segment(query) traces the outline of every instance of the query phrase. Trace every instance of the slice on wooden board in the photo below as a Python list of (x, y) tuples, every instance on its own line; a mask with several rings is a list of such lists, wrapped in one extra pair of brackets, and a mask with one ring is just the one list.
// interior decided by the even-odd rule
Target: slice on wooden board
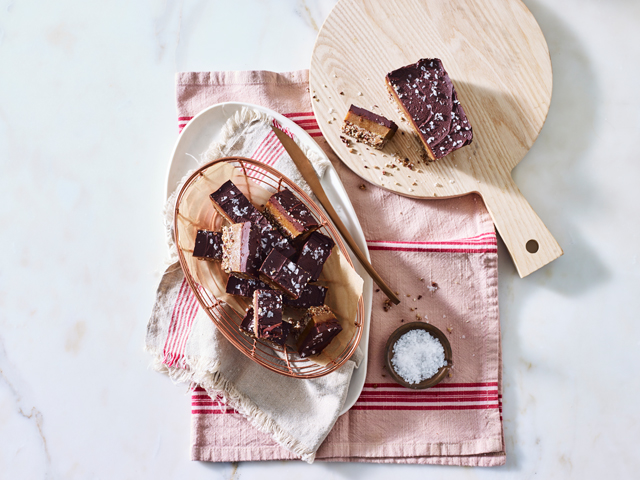
[[(550, 106), (552, 86), (552, 69), (546, 41), (533, 15), (520, 0), (426, 0), (419, 2), (408, 0), (340, 0), (325, 21), (318, 35), (311, 60), (309, 79), (313, 110), (323, 137), (346, 165), (365, 180), (397, 193), (412, 197), (453, 197), (475, 192), (481, 195), (520, 275), (524, 277), (562, 255), (562, 249), (521, 193), (511, 176), (511, 172), (529, 150), (540, 132)], [(425, 155), (422, 143), (387, 90), (385, 75), (397, 69), (416, 62), (419, 58), (440, 58), (456, 87), (456, 93), (473, 128), (473, 143), (434, 162)], [(395, 122), (399, 130), (381, 153), (355, 141), (346, 146), (341, 139), (344, 135), (336, 122), (335, 112), (346, 112), (351, 104), (363, 106)], [(380, 172), (390, 163), (394, 163), (393, 175), (384, 175)]]
[(416, 63), (399, 68), (387, 74), (386, 79), (389, 90), (412, 124), (426, 150), (430, 159), (437, 160), (462, 147), (471, 143), (473, 138), (473, 131), (462, 106), (458, 100), (455, 88), (439, 58), (421, 59)]

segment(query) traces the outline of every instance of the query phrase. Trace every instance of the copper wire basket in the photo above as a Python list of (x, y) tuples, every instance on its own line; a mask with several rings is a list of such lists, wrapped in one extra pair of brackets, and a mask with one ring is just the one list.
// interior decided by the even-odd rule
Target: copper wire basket
[[(294, 378), (307, 379), (323, 376), (337, 369), (347, 361), (355, 351), (363, 334), (364, 304), (361, 291), (356, 303), (349, 306), (351, 319), (337, 316), (343, 327), (339, 352), (319, 363), (317, 358), (301, 358), (292, 346), (286, 345), (280, 347), (248, 336), (238, 328), (251, 299), (223, 294), (227, 276), (218, 262), (195, 260), (188, 253), (193, 251), (193, 239), (198, 228), (219, 231), (225, 222), (208, 198), (198, 206), (197, 221), (187, 220), (181, 210), (190, 191), (197, 187), (203, 192), (207, 185), (197, 185), (207, 180), (207, 174), (216, 175), (220, 185), (231, 178), (230, 171), (234, 176), (233, 181), (243, 191), (241, 184), (245, 182), (245, 194), (253, 204), (260, 209), (264, 206), (255, 195), (256, 190), (266, 191), (269, 195), (288, 187), (308, 208), (322, 227), (318, 230), (333, 239), (340, 254), (352, 270), (353, 265), (339, 233), (324, 213), (301, 188), (273, 168), (255, 160), (241, 157), (226, 157), (208, 163), (200, 167), (186, 180), (176, 200), (174, 215), (174, 232), (180, 263), (186, 279), (200, 306), (208, 315), (225, 338), (247, 357), (274, 372)], [(335, 249), (329, 260), (337, 253)], [(216, 297), (215, 290), (220, 298)]]

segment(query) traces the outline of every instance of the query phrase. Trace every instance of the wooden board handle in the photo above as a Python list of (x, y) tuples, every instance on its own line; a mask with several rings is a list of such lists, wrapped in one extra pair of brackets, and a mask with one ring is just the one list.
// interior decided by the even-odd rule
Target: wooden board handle
[(509, 174), (506, 185), (498, 186), (487, 183), (478, 185), (478, 189), (484, 200), (486, 206), (513, 260), (519, 275), (522, 278), (539, 269), (562, 255), (562, 249), (522, 194)]

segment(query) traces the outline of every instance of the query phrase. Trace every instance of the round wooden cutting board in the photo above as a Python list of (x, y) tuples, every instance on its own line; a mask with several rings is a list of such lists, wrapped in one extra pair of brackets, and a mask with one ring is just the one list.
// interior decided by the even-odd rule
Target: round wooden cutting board
[[(546, 41), (533, 16), (520, 0), (342, 0), (335, 6), (320, 30), (312, 57), (310, 72), (310, 87), (314, 111), (321, 130), (332, 148), (353, 171), (368, 181), (403, 195), (418, 197), (452, 197), (474, 192), (481, 194), (501, 236), (511, 254), (519, 274), (522, 278), (563, 254), (561, 248), (524, 198), (512, 180), (511, 171), (529, 150), (542, 128), (550, 105), (552, 85), (552, 69)], [(474, 136), (472, 143), (435, 162), (425, 161), (422, 147), (407, 120), (403, 121), (396, 104), (386, 89), (385, 76), (388, 72), (415, 62), (422, 58), (440, 58), (454, 84), (460, 101), (473, 128)], [(352, 141), (348, 147), (340, 138), (343, 120), (351, 103), (393, 120), (400, 127), (395, 136), (381, 152)]]

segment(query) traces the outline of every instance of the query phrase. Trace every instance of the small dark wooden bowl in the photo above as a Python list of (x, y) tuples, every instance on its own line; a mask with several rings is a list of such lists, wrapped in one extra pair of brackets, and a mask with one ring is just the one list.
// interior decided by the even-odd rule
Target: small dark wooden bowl
[[(390, 336), (386, 344), (385, 351), (385, 362), (387, 370), (395, 381), (401, 385), (413, 389), (424, 389), (432, 387), (437, 384), (445, 378), (453, 364), (452, 361), (452, 349), (449, 341), (443, 332), (434, 326), (430, 324), (422, 322), (411, 322), (403, 325), (394, 331)], [(446, 365), (440, 368), (438, 372), (433, 376), (418, 383), (411, 384), (407, 382), (399, 375), (395, 371), (391, 362), (394, 355), (393, 348), (398, 339), (407, 332), (416, 329), (421, 329), (426, 331), (440, 341), (444, 349)]]

